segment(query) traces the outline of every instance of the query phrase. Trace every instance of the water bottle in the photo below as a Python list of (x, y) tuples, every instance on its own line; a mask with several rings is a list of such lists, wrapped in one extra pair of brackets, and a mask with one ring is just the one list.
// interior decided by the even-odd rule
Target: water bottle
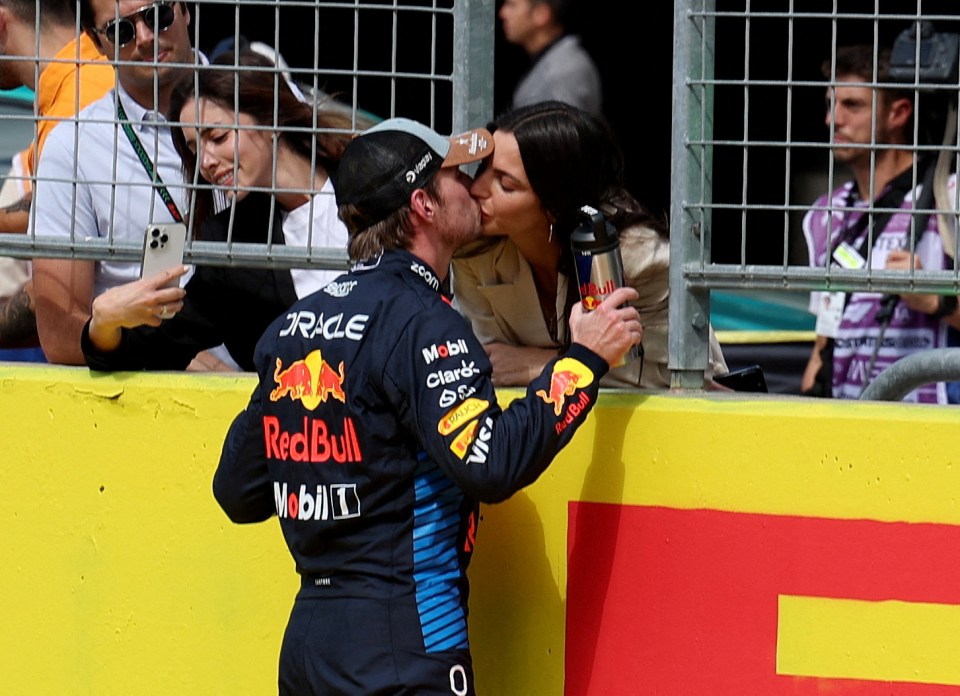
[[(585, 311), (591, 311), (615, 290), (624, 284), (623, 266), (618, 235), (613, 225), (597, 209), (585, 204), (579, 209), (583, 220), (571, 234), (571, 243), (581, 301)], [(639, 357), (638, 346), (632, 346), (623, 359), (611, 367), (619, 367)]]

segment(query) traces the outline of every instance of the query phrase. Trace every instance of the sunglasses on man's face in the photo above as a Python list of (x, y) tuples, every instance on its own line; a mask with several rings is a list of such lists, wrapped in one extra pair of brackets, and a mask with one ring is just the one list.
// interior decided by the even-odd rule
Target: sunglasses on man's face
[(133, 13), (109, 22), (102, 28), (94, 30), (103, 36), (120, 48), (124, 47), (136, 39), (136, 21), (142, 21), (153, 33), (158, 33), (168, 30), (175, 20), (175, 9), (178, 2), (161, 0), (148, 5)]

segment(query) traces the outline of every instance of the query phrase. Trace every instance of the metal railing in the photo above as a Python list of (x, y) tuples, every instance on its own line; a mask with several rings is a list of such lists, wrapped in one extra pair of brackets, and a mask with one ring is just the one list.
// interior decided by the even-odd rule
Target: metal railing
[[(202, 50), (223, 41), (255, 40), (277, 50), (283, 61), (274, 72), (288, 74), (308, 96), (332, 98), (350, 115), (357, 130), (375, 120), (397, 115), (415, 118), (442, 132), (454, 132), (490, 119), (493, 106), (492, 79), (494, 0), (411, 2), (335, 2), (291, 0), (247, 1), (210, 0), (200, 3), (189, 3), (194, 47)], [(345, 249), (272, 244), (274, 229), (269, 230), (264, 244), (188, 240), (184, 256), (185, 262), (217, 265), (322, 268), (342, 268), (346, 260)], [(140, 262), (143, 241), (116, 238), (108, 231), (74, 230), (68, 238), (38, 228), (25, 235), (0, 234), (0, 255), (21, 258), (61, 258)], [(33, 117), (22, 113), (0, 114), (0, 129)], [(166, 182), (170, 189), (185, 187), (194, 192), (211, 186), (199, 179), (181, 184)], [(183, 70), (217, 69), (200, 63), (199, 53), (194, 63), (180, 65)], [(35, 174), (27, 183), (35, 191), (45, 185)], [(106, 181), (115, 186), (138, 185), (128, 181)], [(125, 66), (131, 63), (113, 59), (114, 65)], [(103, 176), (109, 180), (111, 169), (105, 166)], [(0, 70), (4, 61), (13, 59), (0, 55)], [(121, 136), (118, 147), (129, 147)]]
[[(954, 262), (949, 270), (895, 271), (869, 268), (810, 267), (802, 246), (800, 220), (818, 196), (829, 193), (850, 177), (834, 159), (831, 135), (824, 123), (824, 95), (830, 82), (819, 74), (822, 60), (835, 62), (836, 49), (846, 43), (891, 43), (889, 38), (923, 20), (955, 33), (958, 15), (925, 12), (922, 1), (898, 3), (896, 15), (875, 2), (871, 12), (847, 2), (676, 0), (674, 16), (674, 63), (671, 234), (670, 357), (675, 387), (700, 386), (707, 355), (706, 321), (710, 314), (710, 289), (733, 289), (960, 294), (960, 267)], [(957, 171), (960, 147), (955, 128), (946, 141), (911, 145), (916, 154), (945, 152), (952, 171)], [(916, 81), (895, 86), (913, 91), (918, 123), (924, 116), (922, 94), (937, 89), (955, 100), (960, 84), (932, 86)], [(957, 200), (949, 200), (917, 212), (943, 215), (955, 229)], [(944, 245), (948, 254), (957, 258), (956, 234), (952, 245)], [(869, 207), (869, 216), (890, 212), (889, 208)], [(864, 85), (883, 88), (894, 85), (873, 81)]]
[[(958, 16), (924, 13), (921, 0), (901, 3), (896, 14), (871, 11), (843, 12), (841, 0), (754, 2), (750, 0), (677, 0), (674, 5), (673, 123), (671, 177), (670, 366), (676, 388), (700, 388), (706, 363), (711, 289), (828, 290), (960, 294), (960, 270), (895, 272), (875, 269), (813, 268), (798, 251), (800, 219), (819, 195), (835, 189), (846, 176), (834, 161), (829, 133), (823, 126), (823, 94), (828, 83), (819, 74), (820, 61), (834, 54), (847, 25), (857, 24), (869, 41), (923, 19), (955, 27)], [(358, 127), (366, 120), (398, 115), (419, 119), (444, 133), (458, 132), (492, 117), (495, 0), (340, 2), (288, 0), (253, 1), (211, 0), (191, 4), (193, 44), (204, 51), (224, 40), (254, 39), (276, 47), (287, 62), (276, 73), (288, 72), (308, 95), (333, 95)], [(217, 243), (190, 239), (184, 256), (188, 264), (338, 268), (346, 262), (345, 250), (273, 244), (271, 229), (264, 244)], [(68, 258), (139, 262), (142, 242), (78, 230), (69, 239), (36, 231), (27, 235), (0, 235), (0, 256)], [(956, 138), (945, 144), (915, 146), (916, 152), (949, 150), (955, 170), (960, 147)], [(22, 113), (0, 115), (0, 127), (29, 118)], [(210, 186), (197, 179), (182, 185), (194, 191)], [(955, 200), (948, 209), (930, 209), (935, 215), (960, 207)], [(209, 69), (196, 62), (184, 69)], [(960, 91), (956, 84), (941, 89)]]

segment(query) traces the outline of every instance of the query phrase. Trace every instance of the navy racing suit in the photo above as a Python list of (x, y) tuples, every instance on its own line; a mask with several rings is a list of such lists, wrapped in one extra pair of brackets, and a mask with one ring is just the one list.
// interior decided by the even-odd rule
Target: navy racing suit
[(391, 251), (361, 264), (297, 304), (267, 328), (253, 356), (260, 380), (245, 410), (236, 417), (228, 432), (213, 485), (216, 499), (233, 522), (252, 524), (276, 515), (302, 581), (280, 652), (280, 694), (474, 694), (473, 677), (467, 634), (467, 568), (477, 533), (479, 502), (496, 503), (536, 480), (579, 427), (598, 398), (599, 380), (609, 367), (601, 357), (577, 343), (550, 364), (506, 410), (499, 408), (488, 358), (467, 323), (440, 291), (437, 274), (425, 263), (407, 251)]

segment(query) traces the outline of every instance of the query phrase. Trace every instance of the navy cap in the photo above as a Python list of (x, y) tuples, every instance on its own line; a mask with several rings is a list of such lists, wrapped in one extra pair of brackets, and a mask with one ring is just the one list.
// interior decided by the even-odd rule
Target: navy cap
[(348, 144), (332, 178), (338, 205), (350, 204), (356, 207), (359, 213), (360, 227), (348, 230), (351, 234), (361, 231), (384, 219), (407, 203), (412, 192), (425, 186), (441, 168), (458, 166), (482, 160), (493, 152), (493, 138), (487, 130), (480, 128), (449, 138), (442, 136), (423, 124), (406, 118), (390, 118), (361, 133)]

